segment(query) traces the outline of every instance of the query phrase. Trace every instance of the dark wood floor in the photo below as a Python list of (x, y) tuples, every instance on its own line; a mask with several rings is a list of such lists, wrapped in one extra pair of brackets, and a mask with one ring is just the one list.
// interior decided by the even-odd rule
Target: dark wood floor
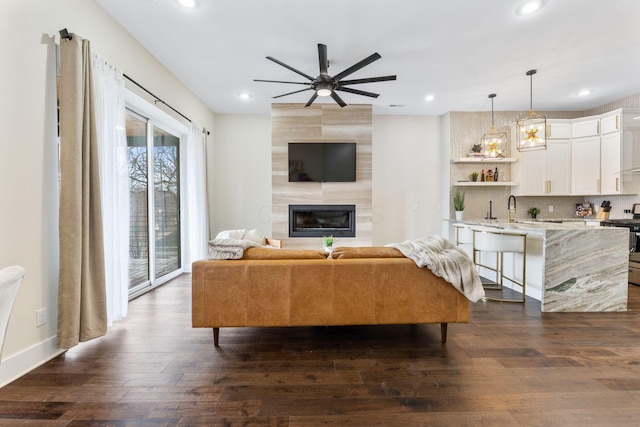
[(218, 425), (299, 426), (321, 425), (375, 426), (627, 426), (640, 425), (640, 287), (629, 286), (631, 311), (623, 313), (579, 314), (540, 314), (539, 304), (532, 300), (526, 304), (483, 302), (473, 305), (470, 324), (450, 324), (448, 343), (440, 344), (439, 325), (400, 326), (221, 329), (221, 349), (213, 348), (211, 330), (190, 328), (190, 276), (185, 275), (131, 302), (127, 319), (114, 325), (107, 336), (78, 346), (0, 390), (0, 425), (83, 426), (133, 426)]

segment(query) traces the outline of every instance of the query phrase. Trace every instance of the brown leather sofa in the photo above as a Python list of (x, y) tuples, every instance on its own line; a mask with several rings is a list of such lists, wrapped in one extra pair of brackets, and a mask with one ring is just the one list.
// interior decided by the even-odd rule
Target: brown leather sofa
[(349, 248), (335, 248), (330, 260), (324, 252), (310, 250), (248, 248), (241, 260), (203, 260), (194, 262), (192, 266), (192, 327), (213, 328), (214, 346), (219, 346), (219, 327), (270, 327), (441, 323), (441, 341), (446, 342), (447, 324), (469, 322), (469, 300), (451, 285), (425, 268), (420, 268), (396, 249), (383, 247)]

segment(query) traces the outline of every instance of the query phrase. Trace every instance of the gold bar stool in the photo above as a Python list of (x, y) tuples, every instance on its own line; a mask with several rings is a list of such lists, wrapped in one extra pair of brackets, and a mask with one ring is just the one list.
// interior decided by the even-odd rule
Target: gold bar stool
[[(487, 300), (524, 303), (525, 299), (526, 275), (526, 259), (525, 255), (526, 241), (526, 232), (517, 230), (508, 230), (490, 227), (480, 226), (473, 226), (471, 229), (473, 233), (473, 259), (477, 267), (482, 267), (495, 272), (497, 286), (493, 287), (487, 287), (487, 289), (503, 290), (503, 282), (505, 279), (514, 284), (522, 288), (522, 295), (521, 299), (510, 299), (487, 297), (483, 298)], [(522, 254), (522, 280), (521, 282), (512, 277), (505, 276), (504, 271), (504, 253), (518, 253)], [(496, 254), (496, 267), (481, 263), (479, 254), (483, 252)]]
[(473, 247), (473, 231), (470, 225), (462, 223), (454, 223), (455, 235), (455, 242), (456, 246), (463, 248), (468, 247), (470, 252), (469, 255), (473, 258), (472, 252), (474, 254)]

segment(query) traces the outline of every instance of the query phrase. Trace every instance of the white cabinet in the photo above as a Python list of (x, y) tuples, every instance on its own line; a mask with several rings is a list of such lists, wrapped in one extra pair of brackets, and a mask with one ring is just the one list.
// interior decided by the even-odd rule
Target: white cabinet
[(572, 194), (577, 195), (591, 195), (600, 194), (600, 166), (600, 136), (589, 136), (591, 137), (573, 138), (571, 150), (572, 168), (571, 180), (572, 184)]
[(545, 194), (550, 195), (567, 195), (571, 194), (571, 144), (570, 139), (563, 139), (559, 140), (548, 140), (547, 161), (545, 190)]
[(601, 117), (601, 194), (605, 195), (628, 194), (638, 194), (640, 179), (637, 173), (628, 172), (620, 173), (640, 166), (640, 121), (633, 119), (638, 114), (626, 113), (620, 109), (606, 114)]
[(613, 132), (601, 136), (601, 193), (606, 195), (621, 194), (621, 177), (620, 171), (622, 170), (621, 159), (621, 132)]
[(572, 138), (579, 138), (591, 136), (596, 136), (600, 134), (600, 119), (598, 118), (588, 117), (590, 118), (577, 119), (572, 122), (572, 129), (571, 134)]
[(571, 145), (570, 141), (571, 125), (570, 121), (547, 120), (547, 150), (526, 151), (519, 153), (520, 163), (518, 167), (512, 168), (515, 180), (522, 183), (515, 191), (516, 195), (534, 196), (551, 195), (571, 195)]

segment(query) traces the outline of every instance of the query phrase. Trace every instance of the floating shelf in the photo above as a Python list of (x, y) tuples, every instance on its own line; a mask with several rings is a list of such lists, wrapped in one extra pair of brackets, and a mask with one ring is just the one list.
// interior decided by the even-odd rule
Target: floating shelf
[(517, 158), (485, 158), (467, 157), (465, 158), (456, 158), (451, 161), (454, 163), (509, 163), (517, 162)]
[(478, 187), (487, 187), (510, 186), (514, 186), (519, 184), (512, 181), (484, 182), (459, 181), (458, 181), (453, 184), (455, 186)]

